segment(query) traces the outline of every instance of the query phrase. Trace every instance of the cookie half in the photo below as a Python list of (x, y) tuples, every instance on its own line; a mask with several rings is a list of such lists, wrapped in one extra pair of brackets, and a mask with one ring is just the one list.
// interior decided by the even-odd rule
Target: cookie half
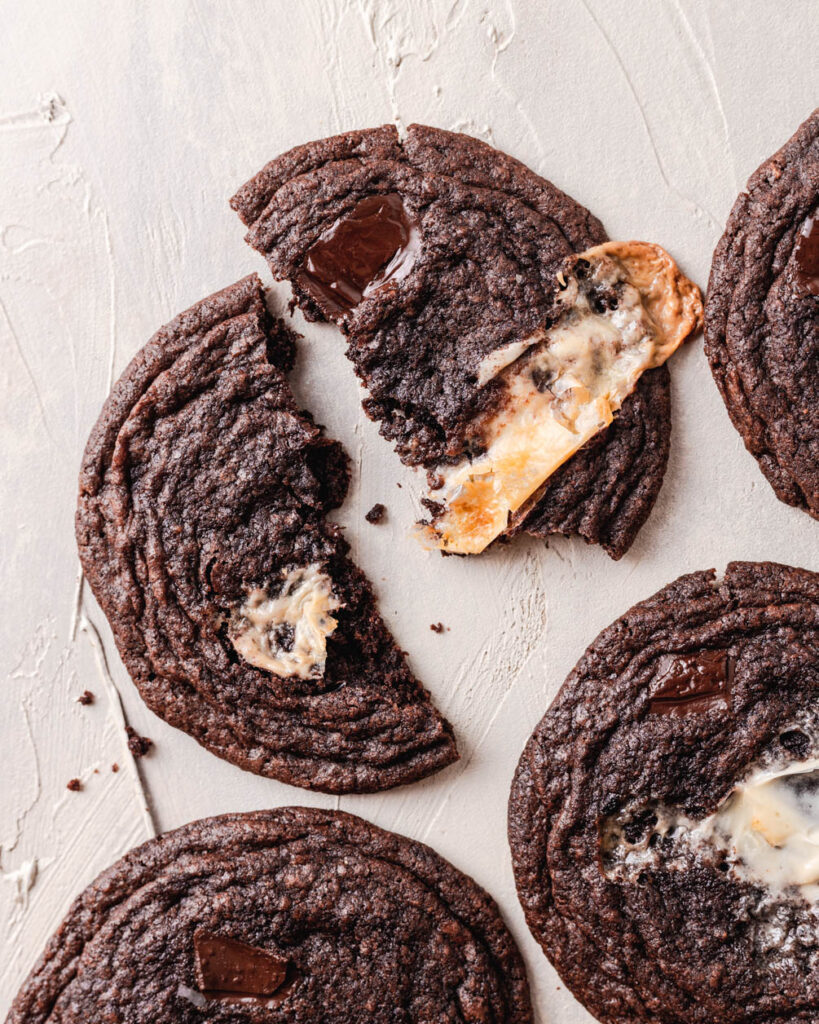
[(522, 959), (493, 901), (477, 884), (427, 847), (341, 812), (292, 807), (257, 813), (229, 815), (195, 822), (135, 849), (107, 871), (78, 897), (14, 1002), (6, 1024), (83, 1024), (92, 1020), (170, 1022), (323, 1022), (327, 1024), (459, 1021), (486, 1024), (524, 1024), (533, 1020)]
[(733, 423), (781, 501), (801, 508), (819, 519), (819, 108), (810, 116), (787, 143), (749, 178), (746, 191), (738, 197), (714, 256), (709, 284), (705, 324), (706, 350), (715, 379)]
[(529, 927), (569, 988), (598, 1019), (609, 1024), (643, 1021), (655, 1024), (809, 1024), (819, 1015), (819, 575), (773, 563), (732, 563), (721, 581), (713, 571), (687, 574), (626, 613), (591, 644), (529, 740), (516, 771), (509, 806), (509, 833), (516, 883)]
[[(699, 293), (660, 249), (643, 243), (607, 243), (601, 223), (575, 201), (517, 161), (473, 138), (413, 124), (402, 141), (393, 126), (349, 133), (302, 146), (272, 161), (230, 201), (250, 230), (246, 239), (265, 256), (277, 278), (291, 280), (296, 300), (308, 318), (335, 321), (347, 336), (347, 353), (369, 394), (364, 407), (407, 464), (428, 469), (430, 519), (425, 539), (449, 553), (477, 553), (503, 533), (578, 533), (618, 558), (628, 549), (656, 499), (666, 466), (670, 432), (669, 378), (663, 360), (700, 323)], [(640, 274), (657, 303), (636, 287)]]
[(369, 582), (347, 556), (348, 546), (338, 527), (324, 517), (343, 501), (349, 482), (347, 455), (295, 403), (285, 376), (294, 359), (294, 335), (268, 317), (259, 280), (254, 274), (197, 304), (160, 330), (136, 356), (114, 387), (89, 440), (82, 465), (76, 529), (83, 571), (112, 627), (120, 654), (149, 708), (218, 755), (246, 769), (304, 787), (337, 793), (378, 791), (429, 775), (458, 758), (450, 725), (437, 713), (379, 614)]

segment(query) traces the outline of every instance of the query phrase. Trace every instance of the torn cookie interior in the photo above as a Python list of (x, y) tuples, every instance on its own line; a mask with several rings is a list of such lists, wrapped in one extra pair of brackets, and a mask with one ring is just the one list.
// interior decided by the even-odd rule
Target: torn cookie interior
[(677, 809), (659, 806), (606, 821), (601, 835), (604, 870), (609, 877), (623, 881), (635, 881), (643, 869), (681, 865), (690, 856), (722, 863), (732, 877), (780, 893), (792, 893), (811, 905), (819, 900), (819, 757), (755, 767), (738, 783), (713, 813), (696, 822)]
[(282, 677), (297, 677), (303, 680), (319, 678), (324, 674), (327, 655), (327, 638), (336, 630), (337, 622), (330, 614), (341, 606), (332, 589), (332, 581), (317, 563), (306, 567), (298, 567), (286, 573), (276, 593), (272, 594), (261, 588), (254, 588), (231, 616), (228, 631), (235, 650), (251, 665)]
[(436, 510), (431, 522), (421, 525), (423, 539), (448, 553), (477, 554), (529, 512), (550, 475), (609, 424), (645, 371), (663, 364), (689, 335), (701, 326), (702, 306), (700, 290), (680, 272), (672, 258), (658, 245), (632, 241), (604, 243), (569, 259), (559, 277), (558, 313), (554, 321), (526, 338), (489, 354), (477, 369), (479, 387), (497, 379), (503, 393), (500, 403), (474, 424), (479, 455), (440, 469), (430, 504)]

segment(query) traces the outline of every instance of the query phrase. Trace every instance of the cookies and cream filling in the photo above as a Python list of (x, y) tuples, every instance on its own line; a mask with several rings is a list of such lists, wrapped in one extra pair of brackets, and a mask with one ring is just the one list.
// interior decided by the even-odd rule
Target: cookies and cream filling
[(635, 241), (605, 243), (572, 258), (570, 270), (558, 276), (560, 313), (553, 324), (486, 356), (476, 372), (480, 387), (498, 377), (504, 387), (504, 401), (484, 422), (476, 424), (484, 451), (478, 457), (438, 470), (442, 484), (430, 497), (443, 508), (423, 530), (426, 539), (447, 553), (478, 553), (530, 510), (549, 476), (609, 424), (644, 372), (663, 363), (701, 322), (702, 306), (700, 290), (681, 273), (672, 258), (659, 246)]
[[(628, 878), (648, 866), (684, 867), (683, 850), (724, 854), (731, 873), (739, 879), (779, 892), (796, 888), (807, 902), (819, 901), (819, 757), (776, 767), (757, 768), (735, 787), (714, 813), (697, 822), (683, 814), (667, 808), (655, 808), (649, 815), (649, 827), (631, 841), (627, 838), (629, 826), (621, 822), (607, 822), (602, 833), (603, 857), (611, 876)], [(671, 848), (664, 848), (662, 841), (668, 838), (674, 840)]]
[(330, 614), (341, 606), (332, 589), (332, 581), (316, 563), (307, 567), (298, 567), (285, 575), (278, 593), (271, 595), (262, 588), (253, 589), (232, 616), (229, 631), (234, 648), (249, 664), (283, 677), (297, 677), (303, 680), (320, 677), (324, 674), (327, 652), (327, 637), (336, 630), (337, 622)]

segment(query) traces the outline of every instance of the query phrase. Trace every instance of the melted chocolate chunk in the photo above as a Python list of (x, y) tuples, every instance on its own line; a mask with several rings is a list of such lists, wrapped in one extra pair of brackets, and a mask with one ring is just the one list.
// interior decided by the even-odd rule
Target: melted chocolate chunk
[(287, 962), (266, 950), (254, 947), (233, 939), (198, 930), (194, 936), (197, 983), (204, 994), (211, 998), (258, 997), (270, 996), (277, 992), (284, 983), (287, 971)]
[(727, 710), (732, 671), (732, 662), (726, 651), (703, 651), (693, 656), (664, 655), (660, 663), (659, 686), (650, 700), (649, 711), (653, 714), (681, 716), (713, 709)]
[(369, 197), (360, 201), (349, 215), (336, 221), (307, 252), (299, 278), (300, 284), (328, 316), (336, 317), (349, 311), (388, 282), (401, 280), (408, 275), (414, 264), (419, 246), (418, 222), (408, 213), (400, 197), (394, 193)]
[(815, 215), (806, 221), (798, 236), (794, 252), (795, 268), (794, 279), (800, 292), (814, 296), (819, 296), (819, 217)]

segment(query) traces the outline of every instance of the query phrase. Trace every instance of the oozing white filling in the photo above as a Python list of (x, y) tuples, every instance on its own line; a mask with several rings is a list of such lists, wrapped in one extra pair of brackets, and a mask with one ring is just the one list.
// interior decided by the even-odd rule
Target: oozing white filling
[(323, 676), (326, 663), (326, 639), (335, 629), (338, 622), (329, 614), (341, 606), (332, 591), (332, 581), (316, 564), (291, 570), (284, 578), (280, 592), (272, 598), (264, 589), (253, 589), (232, 617), (230, 633), (235, 650), (250, 664), (280, 676), (307, 679)]
[(819, 768), (819, 757), (800, 762), (795, 762), (777, 770), (758, 770), (737, 787), (717, 811), (699, 823), (692, 834), (727, 850), (732, 860), (732, 869), (745, 878), (779, 890), (794, 886), (801, 888), (804, 896), (811, 901), (819, 899)]
[[(607, 822), (602, 837), (604, 859), (611, 865), (606, 872), (615, 877), (636, 877), (644, 867), (684, 868), (684, 851), (724, 852), (731, 872), (738, 878), (780, 893), (796, 887), (804, 899), (811, 903), (819, 901), (819, 758), (813, 758), (776, 768), (758, 768), (736, 786), (714, 813), (699, 821), (694, 821), (681, 812), (665, 807), (655, 809), (656, 822), (636, 843), (626, 841), (623, 824)], [(674, 837), (674, 847), (659, 849), (653, 840), (657, 837)]]
[(489, 354), (478, 367), (477, 380), (482, 387), (498, 374), (504, 374), (505, 400), (501, 409), (483, 426), (484, 454), (439, 471), (444, 484), (432, 496), (445, 510), (425, 532), (426, 538), (446, 551), (477, 554), (509, 527), (510, 521), (522, 511), (552, 473), (609, 424), (646, 369), (662, 364), (699, 321), (700, 301), (696, 288), (683, 278), (668, 255), (656, 245), (633, 243), (608, 243), (582, 254), (589, 266), (587, 278), (599, 289), (618, 287), (617, 308), (595, 311), (574, 276), (566, 283), (560, 298), (563, 312), (557, 324)]

